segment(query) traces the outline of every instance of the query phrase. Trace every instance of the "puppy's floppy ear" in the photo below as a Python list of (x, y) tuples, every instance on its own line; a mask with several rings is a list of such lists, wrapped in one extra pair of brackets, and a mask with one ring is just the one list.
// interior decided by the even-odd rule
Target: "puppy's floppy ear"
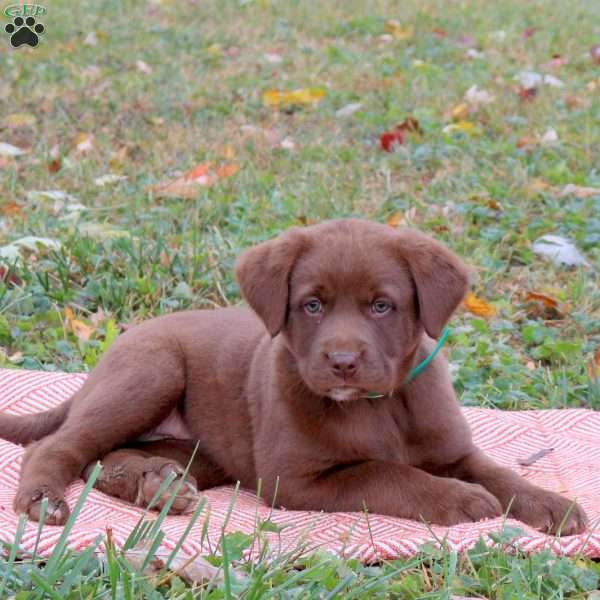
[(287, 315), (289, 295), (289, 282), (292, 269), (299, 256), (306, 246), (307, 237), (301, 228), (290, 228), (278, 237), (250, 248), (243, 252), (236, 262), (235, 273), (244, 298), (261, 319), (272, 337), (278, 334), (285, 324)]
[(434, 338), (438, 338), (445, 324), (463, 299), (469, 288), (471, 273), (465, 264), (453, 253), (444, 246), (430, 237), (418, 231), (409, 228), (399, 232), (401, 252), (407, 263), (416, 287), (420, 317), (428, 335)]

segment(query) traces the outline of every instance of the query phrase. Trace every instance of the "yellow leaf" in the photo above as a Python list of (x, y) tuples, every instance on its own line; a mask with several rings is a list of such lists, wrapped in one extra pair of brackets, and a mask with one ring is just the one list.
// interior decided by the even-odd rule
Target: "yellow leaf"
[(95, 329), (82, 321), (74, 318), (74, 313), (70, 307), (65, 307), (65, 314), (67, 322), (69, 328), (77, 338), (83, 341), (88, 341), (93, 333)]
[(443, 128), (443, 133), (450, 134), (458, 132), (473, 136), (480, 135), (481, 131), (475, 124), (469, 121), (464, 120), (460, 120)]
[(496, 313), (496, 309), (486, 301), (476, 296), (472, 293), (469, 293), (463, 303), (464, 307), (473, 314), (488, 318), (494, 316)]
[(308, 105), (318, 103), (325, 95), (325, 91), (318, 88), (305, 88), (295, 90), (290, 92), (274, 90), (268, 90), (264, 92), (262, 97), (264, 104), (273, 107), (296, 105)]
[(399, 40), (406, 40), (411, 39), (414, 35), (414, 28), (411, 26), (403, 27), (399, 21), (395, 20), (389, 20), (385, 22), (384, 27), (385, 32), (390, 34), (394, 37)]
[(23, 127), (33, 127), (36, 123), (36, 119), (34, 115), (29, 113), (13, 113), (6, 116), (4, 120), (6, 126), (10, 127), (15, 129)]
[(393, 212), (386, 218), (385, 223), (390, 226), (395, 228), (404, 221), (403, 215), (402, 211), (398, 210)]
[(469, 105), (465, 102), (459, 104), (452, 108), (450, 115), (452, 119), (459, 122), (464, 120), (468, 116), (470, 111)]

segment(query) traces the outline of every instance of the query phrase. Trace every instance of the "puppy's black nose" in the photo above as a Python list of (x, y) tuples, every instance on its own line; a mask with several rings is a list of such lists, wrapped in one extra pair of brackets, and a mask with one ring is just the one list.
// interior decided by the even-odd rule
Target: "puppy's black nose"
[(359, 353), (353, 352), (333, 352), (331, 353), (327, 353), (327, 359), (335, 375), (343, 378), (347, 378), (353, 375), (357, 371), (359, 357)]

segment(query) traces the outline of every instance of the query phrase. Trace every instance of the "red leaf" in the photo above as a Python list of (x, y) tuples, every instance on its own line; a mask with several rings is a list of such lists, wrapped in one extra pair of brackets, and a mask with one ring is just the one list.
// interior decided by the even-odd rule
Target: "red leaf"
[(392, 131), (386, 132), (380, 135), (380, 144), (383, 150), (388, 152), (392, 152), (395, 146), (403, 144), (404, 140), (404, 137), (401, 130), (396, 130)]

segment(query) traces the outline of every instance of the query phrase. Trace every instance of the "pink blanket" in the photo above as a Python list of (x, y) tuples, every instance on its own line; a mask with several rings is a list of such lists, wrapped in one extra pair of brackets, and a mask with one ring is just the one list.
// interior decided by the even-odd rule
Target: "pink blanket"
[[(585, 534), (560, 538), (547, 536), (513, 520), (506, 520), (506, 525), (520, 528), (526, 533), (513, 541), (527, 553), (547, 547), (559, 553), (600, 557), (600, 413), (582, 409), (509, 412), (487, 409), (466, 408), (465, 414), (472, 427), (476, 443), (498, 462), (515, 470), (530, 481), (579, 501), (590, 517), (590, 528)], [(307, 541), (309, 548), (320, 547), (367, 561), (412, 556), (424, 542), (445, 539), (447, 545), (459, 551), (469, 548), (482, 536), (491, 544), (488, 533), (500, 531), (503, 520), (497, 519), (448, 527), (434, 526), (430, 529), (418, 522), (372, 514), (367, 518), (361, 513), (326, 513), (274, 510), (270, 518), (284, 529), (278, 534), (269, 534), (275, 547), (294, 548), (301, 538)], [(52, 373), (0, 369), (0, 411), (21, 414), (41, 411), (60, 403), (77, 390), (86, 376), (82, 374)], [(117, 544), (124, 541), (142, 514), (142, 510), (92, 490), (70, 535), (69, 544), (73, 549), (82, 549), (110, 527)], [(12, 502), (17, 486), (23, 449), (0, 439), (0, 540), (12, 541), (19, 517), (12, 511)], [(249, 492), (241, 491), (237, 499), (226, 530), (252, 533), (257, 518), (268, 519), (271, 509)], [(210, 513), (208, 538), (212, 547), (217, 547), (231, 498), (232, 488), (223, 487), (206, 491)], [(164, 526), (166, 550), (172, 548), (185, 530), (189, 517), (173, 516), (166, 519)], [(59, 526), (45, 526), (38, 551), (49, 555), (62, 530)], [(182, 552), (191, 553), (200, 550), (201, 517), (182, 547)], [(23, 549), (32, 550), (37, 534), (37, 524), (28, 523), (22, 544)], [(554, 449), (528, 467), (517, 462), (549, 447)], [(83, 485), (78, 481), (69, 488), (67, 498), (71, 507), (76, 502)]]

